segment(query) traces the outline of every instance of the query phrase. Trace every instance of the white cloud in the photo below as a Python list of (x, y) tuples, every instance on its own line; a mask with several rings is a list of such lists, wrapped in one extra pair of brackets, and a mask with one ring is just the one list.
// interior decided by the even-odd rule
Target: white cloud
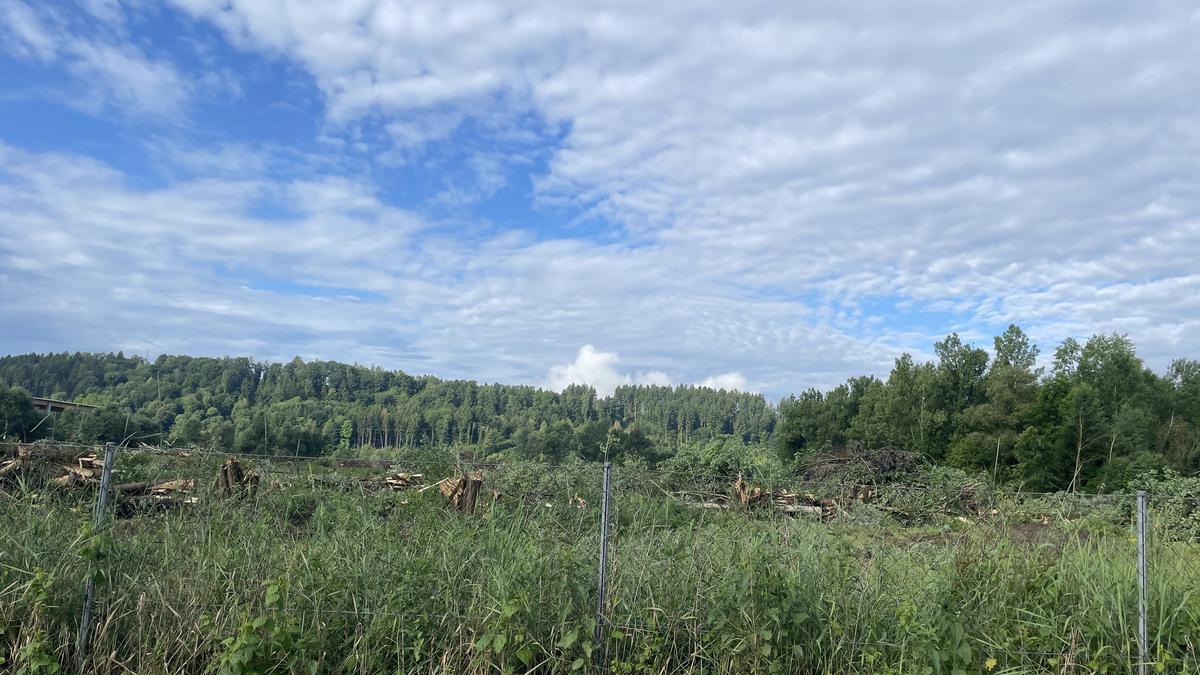
[(190, 86), (171, 64), (149, 59), (136, 49), (129, 46), (117, 46), (76, 39), (67, 46), (67, 67), (80, 82), (89, 83), (93, 107), (100, 111), (108, 104), (137, 114), (163, 117), (175, 117), (180, 116), (189, 97)]
[[(545, 379), (546, 389), (561, 391), (571, 384), (591, 385), (600, 397), (609, 396), (618, 386), (630, 384), (665, 386), (672, 386), (675, 382), (667, 373), (658, 370), (640, 371), (633, 373), (624, 373), (619, 370), (620, 356), (615, 352), (597, 351), (593, 345), (585, 344), (579, 350), (572, 362), (551, 367)], [(719, 389), (749, 391), (747, 380), (740, 372), (730, 372), (704, 378), (698, 386)]]
[(20, 56), (37, 58), (44, 61), (52, 60), (57, 50), (57, 40), (47, 25), (25, 4), (16, 0), (0, 0), (0, 43), (10, 51)]
[[(0, 0), (0, 45), (16, 56), (61, 64), (74, 77), (78, 90), (62, 94), (63, 102), (98, 114), (113, 109), (140, 116), (179, 119), (190, 97), (192, 86), (171, 63), (151, 58), (120, 34), (84, 33), (76, 29), (59, 13), (46, 6), (37, 11), (19, 0)], [(87, 12), (102, 24), (119, 24), (123, 17), (118, 3), (99, 0), (92, 0), (84, 4)]]
[(590, 344), (585, 344), (579, 350), (573, 362), (552, 367), (546, 376), (546, 388), (556, 391), (561, 391), (571, 384), (580, 384), (589, 385), (595, 388), (598, 396), (605, 397), (611, 395), (618, 386), (629, 384), (656, 385), (671, 385), (671, 379), (662, 371), (644, 371), (632, 375), (619, 373), (616, 366), (621, 360), (616, 352), (599, 352)]
[(738, 372), (727, 372), (706, 378), (702, 381), (700, 386), (715, 389), (722, 389), (732, 391), (749, 391), (748, 384), (746, 377)]

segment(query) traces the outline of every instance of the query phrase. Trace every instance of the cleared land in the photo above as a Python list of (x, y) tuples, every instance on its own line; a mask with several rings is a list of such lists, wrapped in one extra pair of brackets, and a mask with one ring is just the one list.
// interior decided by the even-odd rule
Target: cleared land
[[(474, 512), (456, 510), (435, 483), (462, 475), (450, 456), (430, 452), (389, 463), (242, 459), (243, 470), (260, 476), (254, 492), (232, 490), (217, 479), (226, 456), (120, 453), (117, 484), (195, 480), (155, 494), (148, 488), (115, 498), (112, 520), (98, 532), (89, 527), (94, 488), (52, 485), (58, 464), (5, 477), (0, 511), (0, 653), (8, 665), (74, 664), (82, 582), (93, 571), (98, 577), (91, 665), (97, 672), (454, 672), (595, 671), (599, 662), (615, 672), (1131, 672), (1136, 661), (1137, 583), (1131, 499), (1124, 496), (992, 495), (980, 486), (920, 485), (852, 485), (831, 480), (785, 486), (743, 479), (769, 496), (743, 507), (732, 477), (680, 475), (632, 466), (615, 468), (606, 637), (595, 644), (601, 469), (598, 465), (479, 464), (484, 480)], [(1155, 507), (1150, 596), (1153, 661), (1168, 672), (1196, 672), (1200, 611), (1190, 505), (1165, 501)], [(786, 513), (771, 502), (782, 492), (811, 503), (834, 502), (822, 512)], [(398, 473), (421, 475), (407, 485), (387, 483)]]

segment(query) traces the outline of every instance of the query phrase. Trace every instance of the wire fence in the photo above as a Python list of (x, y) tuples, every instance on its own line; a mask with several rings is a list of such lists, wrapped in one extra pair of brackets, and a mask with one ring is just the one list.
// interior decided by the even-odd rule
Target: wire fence
[[(109, 490), (31, 472), (0, 490), (0, 638), (2, 663), (21, 663), (38, 649), (85, 672), (192, 672), (225, 662), (324, 672), (507, 671), (902, 672), (1200, 672), (1200, 500), (1167, 495), (1030, 493), (995, 490), (984, 484), (871, 483), (579, 463), (498, 462), (451, 456), (356, 459), (286, 457), (144, 447), (114, 452)], [(91, 504), (110, 494), (107, 511), (91, 526)], [(56, 445), (64, 457), (96, 449)]]

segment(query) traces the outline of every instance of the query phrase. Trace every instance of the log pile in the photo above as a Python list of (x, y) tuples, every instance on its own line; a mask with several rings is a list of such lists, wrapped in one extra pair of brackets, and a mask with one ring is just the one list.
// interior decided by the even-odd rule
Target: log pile
[(456, 478), (448, 478), (439, 483), (439, 490), (457, 510), (470, 513), (474, 512), (483, 480), (482, 470), (472, 472), (464, 472)]
[(243, 497), (252, 498), (256, 496), (260, 481), (259, 475), (255, 472), (246, 468), (235, 458), (231, 456), (218, 470), (216, 484), (218, 492), (224, 497)]
[(200, 498), (191, 494), (195, 489), (197, 482), (193, 479), (178, 479), (158, 482), (151, 481), (128, 483), (113, 486), (112, 490), (117, 498), (116, 513), (119, 518), (126, 518), (141, 514), (164, 511), (187, 505), (194, 505), (200, 503)]
[(81, 452), (77, 449), (66, 451), (60, 448), (36, 448), (28, 446), (18, 446), (9, 454), (11, 459), (0, 461), (0, 481), (23, 475), (36, 470), (47, 484), (54, 487), (79, 487), (90, 484), (98, 484), (104, 463), (92, 452)]
[(755, 486), (739, 475), (724, 494), (673, 493), (682, 497), (702, 497), (704, 502), (691, 504), (706, 509), (727, 510), (739, 504), (743, 509), (759, 509), (770, 508), (790, 515), (809, 514), (828, 519), (847, 512), (852, 504), (872, 504), (874, 508), (890, 514), (904, 522), (919, 521), (934, 515), (978, 516), (984, 513), (979, 493), (980, 485), (974, 484), (962, 485), (957, 492), (931, 501), (927, 495), (917, 499), (906, 498), (908, 492), (889, 493), (888, 499), (881, 498), (879, 486), (868, 484), (853, 484), (841, 490), (834, 496), (792, 491), (784, 489), (766, 490)]
[[(83, 450), (74, 445), (61, 445), (43, 441), (31, 443), (0, 443), (0, 458), (10, 458), (23, 459), (29, 462), (50, 463), (56, 462), (65, 463), (72, 463), (81, 456), (90, 455), (95, 456), (94, 452)], [(1, 465), (8, 462), (0, 462)]]

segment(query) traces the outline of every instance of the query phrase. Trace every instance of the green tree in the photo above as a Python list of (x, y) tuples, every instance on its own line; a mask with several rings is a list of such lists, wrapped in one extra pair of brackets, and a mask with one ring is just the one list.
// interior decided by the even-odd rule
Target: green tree
[(44, 417), (33, 406), (30, 396), (22, 388), (0, 386), (0, 438), (12, 438), (25, 441), (32, 440), (39, 437), (39, 425)]

